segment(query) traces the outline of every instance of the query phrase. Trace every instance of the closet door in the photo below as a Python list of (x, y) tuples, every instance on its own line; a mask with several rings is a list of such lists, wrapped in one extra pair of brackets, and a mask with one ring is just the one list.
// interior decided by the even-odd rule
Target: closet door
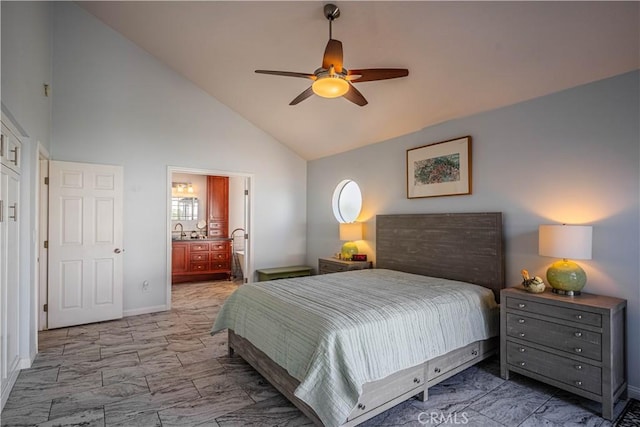
[(2, 166), (0, 170), (0, 198), (1, 202), (0, 219), (0, 268), (1, 284), (0, 288), (1, 320), (0, 364), (2, 393), (2, 406), (6, 400), (19, 371), (19, 237), (19, 208), (20, 176), (14, 171)]

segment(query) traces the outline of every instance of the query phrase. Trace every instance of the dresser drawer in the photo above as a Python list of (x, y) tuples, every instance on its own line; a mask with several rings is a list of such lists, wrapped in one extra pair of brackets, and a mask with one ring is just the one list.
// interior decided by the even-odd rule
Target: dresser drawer
[(211, 270), (229, 270), (230, 268), (230, 264), (228, 260), (224, 261), (219, 261), (211, 262)]
[(507, 342), (507, 363), (512, 366), (532, 372), (561, 382), (576, 388), (600, 395), (602, 394), (601, 379), (601, 369), (595, 366), (555, 355), (523, 345), (518, 344), (511, 342)]
[(195, 252), (190, 254), (190, 259), (192, 262), (205, 261), (203, 262), (209, 261), (209, 254), (206, 252), (199, 251), (201, 252)]
[(217, 237), (217, 238), (221, 237), (225, 237), (226, 231), (221, 229), (210, 229), (208, 232), (208, 236), (211, 237)]
[(206, 262), (191, 262), (190, 267), (190, 271), (196, 272), (201, 271), (205, 271), (208, 269), (208, 265), (210, 265)]
[(342, 265), (340, 264), (323, 261), (321, 261), (323, 260), (319, 261), (319, 269), (320, 273), (328, 273), (348, 271), (349, 267), (346, 265)]
[[(386, 403), (393, 398), (409, 392), (418, 393), (425, 388), (424, 368), (422, 364), (417, 366), (400, 371), (390, 375), (382, 380), (364, 384), (361, 395), (356, 406), (347, 418), (348, 422)], [(379, 383), (384, 380), (385, 386), (381, 393)], [(378, 384), (377, 390), (374, 386)]]
[(559, 324), (540, 320), (514, 313), (507, 313), (507, 335), (533, 342), (549, 347), (595, 360), (602, 361), (601, 334), (583, 330), (578, 325), (577, 327)]
[(567, 308), (543, 303), (529, 301), (511, 297), (507, 298), (507, 308), (519, 310), (570, 321), (591, 326), (601, 327), (602, 323), (602, 319), (600, 314), (588, 312), (576, 309)]
[(213, 251), (228, 251), (229, 247), (229, 243), (227, 242), (214, 242), (210, 243), (210, 250)]
[(219, 261), (225, 261), (229, 259), (229, 253), (227, 252), (211, 252), (210, 255), (210, 260), (214, 262)]
[(209, 251), (209, 244), (207, 243), (192, 243), (190, 246), (190, 250), (191, 252), (204, 251)]
[(446, 354), (442, 356), (429, 360), (427, 370), (427, 380), (430, 381), (448, 372), (452, 369), (457, 367), (479, 356), (479, 342), (474, 342), (474, 343)]

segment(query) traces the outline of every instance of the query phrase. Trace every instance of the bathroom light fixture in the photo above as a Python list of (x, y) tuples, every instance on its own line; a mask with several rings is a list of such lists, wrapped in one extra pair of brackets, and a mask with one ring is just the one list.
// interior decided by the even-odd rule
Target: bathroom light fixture
[(181, 182), (172, 182), (172, 189), (173, 189), (178, 193), (188, 192), (189, 193), (194, 193), (194, 189), (191, 183)]
[(592, 226), (564, 225), (539, 225), (539, 255), (563, 259), (553, 263), (547, 270), (547, 280), (551, 286), (554, 293), (565, 295), (579, 295), (586, 282), (586, 273), (579, 265), (568, 259), (592, 259)]

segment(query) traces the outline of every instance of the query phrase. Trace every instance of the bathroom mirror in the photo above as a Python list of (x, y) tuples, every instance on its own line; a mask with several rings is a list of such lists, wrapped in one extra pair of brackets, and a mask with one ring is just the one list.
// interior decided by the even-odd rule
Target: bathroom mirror
[(198, 197), (172, 197), (171, 220), (198, 220)]

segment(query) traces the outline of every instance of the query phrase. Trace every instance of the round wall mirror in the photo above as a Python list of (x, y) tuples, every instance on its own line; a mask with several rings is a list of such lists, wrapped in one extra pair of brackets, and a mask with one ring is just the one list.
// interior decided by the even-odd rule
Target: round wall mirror
[(339, 223), (350, 223), (355, 221), (359, 215), (362, 207), (362, 197), (360, 189), (358, 185), (355, 181), (347, 179), (340, 182), (335, 189), (333, 195), (332, 204), (334, 215)]

